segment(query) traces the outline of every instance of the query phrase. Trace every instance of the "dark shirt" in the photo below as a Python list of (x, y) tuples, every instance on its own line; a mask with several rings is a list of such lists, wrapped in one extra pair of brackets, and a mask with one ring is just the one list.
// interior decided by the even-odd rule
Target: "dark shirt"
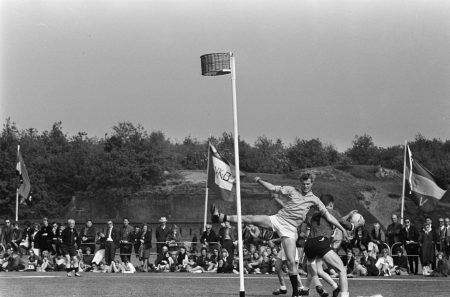
[(207, 231), (205, 231), (203, 232), (201, 238), (200, 237), (200, 242), (203, 244), (205, 244), (205, 242), (209, 243), (213, 242), (217, 242), (217, 236), (215, 234), (214, 230), (210, 230), (209, 234)]
[(77, 245), (77, 247), (80, 247), (81, 241), (81, 239), (76, 229), (72, 229), (68, 227), (63, 230), (61, 234), (61, 239), (63, 244), (69, 246), (73, 246)]

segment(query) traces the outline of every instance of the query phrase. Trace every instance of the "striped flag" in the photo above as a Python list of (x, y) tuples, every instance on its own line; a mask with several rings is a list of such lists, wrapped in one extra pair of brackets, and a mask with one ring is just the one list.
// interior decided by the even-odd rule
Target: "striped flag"
[(446, 192), (443, 185), (440, 184), (435, 176), (427, 169), (423, 165), (413, 158), (409, 146), (407, 146), (408, 158), (406, 162), (406, 171), (405, 173), (408, 180), (408, 184), (410, 192), (414, 197), (419, 207), (423, 207), (428, 203), (433, 209), (432, 204), (434, 206), (435, 202), (443, 197)]
[(230, 202), (236, 201), (235, 179), (234, 173), (234, 167), (223, 157), (220, 154), (212, 144), (209, 144), (208, 174), (207, 181), (207, 187), (217, 193), (221, 199)]
[(20, 185), (18, 189), (18, 193), (21, 197), (21, 199), (20, 203), (22, 204), (26, 204), (26, 201), (31, 202), (31, 185), (27, 170), (21, 154), (20, 150), (19, 148), (18, 153), (16, 168), (16, 172), (20, 179)]

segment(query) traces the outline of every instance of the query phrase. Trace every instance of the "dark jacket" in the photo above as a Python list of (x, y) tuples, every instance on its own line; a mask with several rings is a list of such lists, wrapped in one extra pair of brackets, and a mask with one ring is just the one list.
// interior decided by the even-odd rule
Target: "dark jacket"
[(68, 227), (62, 231), (61, 236), (62, 243), (63, 245), (72, 246), (76, 246), (79, 248), (81, 243), (81, 239), (76, 229), (71, 229)]
[(87, 227), (86, 226), (81, 229), (80, 234), (81, 237), (87, 237), (87, 240), (83, 241), (82, 239), (82, 243), (93, 244), (95, 243), (96, 234), (97, 232), (95, 226)]
[(140, 234), (140, 236), (139, 240), (142, 239), (144, 240), (144, 249), (148, 249), (152, 248), (152, 234), (150, 230), (148, 230), (145, 234), (143, 233)]

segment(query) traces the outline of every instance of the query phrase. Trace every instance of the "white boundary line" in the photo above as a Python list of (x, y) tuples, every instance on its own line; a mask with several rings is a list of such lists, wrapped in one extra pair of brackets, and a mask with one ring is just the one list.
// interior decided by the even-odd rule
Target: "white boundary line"
[[(122, 277), (126, 276), (131, 278), (135, 278), (137, 277), (141, 278), (156, 279), (198, 279), (234, 279), (238, 280), (239, 276), (235, 275), (231, 276), (221, 275), (216, 276), (210, 275), (206, 276), (194, 275), (196, 276), (182, 275), (173, 275), (167, 274), (159, 275), (143, 274), (139, 273), (130, 275), (130, 274), (125, 275), (125, 274), (107, 274), (83, 274), (81, 279), (96, 275), (105, 275), (105, 277)], [(445, 278), (398, 278), (370, 277), (365, 278), (351, 278), (347, 280), (351, 281), (371, 281), (384, 282), (382, 281), (391, 282), (447, 282), (449, 281)], [(32, 278), (67, 278), (67, 275), (8, 275), (4, 274), (0, 275), (0, 279)], [(276, 276), (245, 276), (245, 279), (276, 279)], [(303, 280), (307, 278), (302, 278)]]

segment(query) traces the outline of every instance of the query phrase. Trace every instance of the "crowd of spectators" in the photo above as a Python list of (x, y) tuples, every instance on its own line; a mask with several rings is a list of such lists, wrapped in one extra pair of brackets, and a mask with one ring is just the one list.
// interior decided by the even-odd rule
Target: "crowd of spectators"
[[(162, 217), (155, 231), (156, 245), (152, 244), (153, 233), (151, 227), (146, 224), (132, 226), (126, 217), (120, 226), (115, 226), (112, 220), (107, 221), (107, 227), (98, 231), (91, 220), (87, 220), (83, 227), (79, 229), (80, 243), (78, 247), (78, 259), (81, 271), (114, 273), (157, 272), (224, 273), (239, 273), (239, 263), (237, 248), (237, 230), (226, 222), (215, 232), (211, 225), (207, 225), (198, 241), (195, 235), (190, 242), (182, 242), (180, 229), (175, 225), (169, 227), (166, 218)], [(450, 251), (450, 218), (439, 218), (439, 226), (434, 227), (430, 218), (426, 218), (423, 228), (414, 226), (408, 217), (402, 226), (398, 220), (397, 215), (393, 214), (391, 223), (384, 231), (379, 223), (375, 223), (368, 229), (365, 225), (354, 230), (350, 242), (341, 242), (338, 235), (334, 235), (332, 246), (341, 255), (349, 277), (360, 276), (381, 276), (417, 274), (420, 260), (423, 275), (446, 276), (450, 273), (449, 259)], [(44, 219), (40, 223), (25, 223), (24, 228), (20, 228), (19, 224), (6, 218), (4, 226), (0, 228), (0, 271), (65, 271), (67, 263), (61, 248), (61, 233), (68, 226)], [(243, 251), (244, 273), (253, 274), (268, 274), (275, 273), (275, 262), (280, 247), (276, 233), (247, 224), (243, 230)], [(309, 228), (307, 224), (302, 224), (298, 231), (299, 237), (297, 243), (300, 259), (304, 259), (303, 254), (303, 247), (308, 238)], [(306, 275), (306, 263), (301, 260), (298, 267), (301, 274)], [(334, 270), (323, 267), (333, 276), (337, 275)]]

